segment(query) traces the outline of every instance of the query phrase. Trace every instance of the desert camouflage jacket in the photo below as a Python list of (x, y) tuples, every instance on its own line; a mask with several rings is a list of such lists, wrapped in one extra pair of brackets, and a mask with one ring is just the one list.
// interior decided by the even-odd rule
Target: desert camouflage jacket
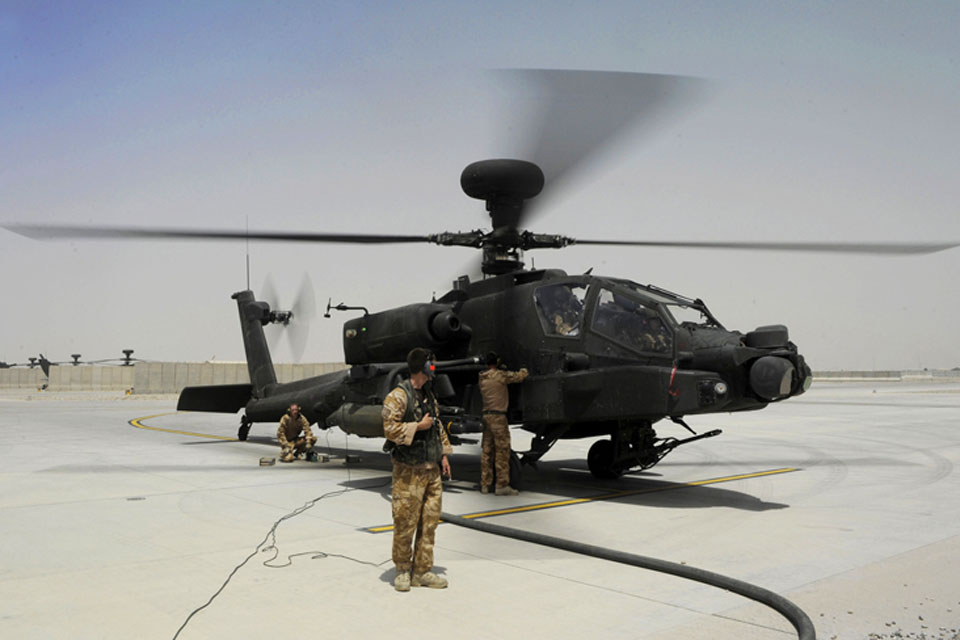
[[(411, 445), (417, 432), (417, 425), (420, 418), (410, 421), (404, 421), (407, 411), (407, 394), (403, 388), (399, 386), (391, 391), (384, 400), (382, 411), (382, 416), (385, 438), (398, 445), (405, 446)], [(452, 454), (452, 447), (445, 429), (437, 423), (440, 434), (443, 455)], [(433, 408), (430, 413), (434, 418), (440, 409), (434, 399)]]
[(528, 372), (525, 367), (517, 371), (508, 371), (497, 369), (488, 369), (479, 373), (479, 386), (483, 402), (483, 411), (506, 412), (508, 408), (509, 396), (507, 385), (520, 382), (527, 378)]
[(281, 419), (277, 433), (277, 437), (281, 445), (285, 445), (290, 442), (295, 442), (299, 437), (302, 431), (306, 438), (310, 438), (312, 434), (309, 423), (301, 413), (295, 421), (290, 414), (285, 414)]

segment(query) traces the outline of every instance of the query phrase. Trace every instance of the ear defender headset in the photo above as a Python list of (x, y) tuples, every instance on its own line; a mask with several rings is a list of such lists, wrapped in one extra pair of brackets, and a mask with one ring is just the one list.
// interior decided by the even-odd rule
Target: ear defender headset
[(435, 375), (436, 369), (435, 355), (428, 350), (421, 348), (415, 348), (408, 354), (407, 361), (408, 369), (411, 375), (418, 373), (422, 373), (431, 378)]

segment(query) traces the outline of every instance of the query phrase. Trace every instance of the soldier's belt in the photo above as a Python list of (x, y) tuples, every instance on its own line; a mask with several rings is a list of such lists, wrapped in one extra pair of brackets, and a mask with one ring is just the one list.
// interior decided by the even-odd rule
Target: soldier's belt
[(483, 410), (482, 413), (484, 415), (506, 415), (506, 411), (492, 410)]

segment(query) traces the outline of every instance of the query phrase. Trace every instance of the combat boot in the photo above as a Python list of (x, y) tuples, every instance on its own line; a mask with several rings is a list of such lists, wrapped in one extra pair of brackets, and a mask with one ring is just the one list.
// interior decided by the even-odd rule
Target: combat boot
[(431, 572), (427, 572), (418, 576), (414, 576), (411, 583), (415, 587), (427, 587), (437, 589), (447, 588), (449, 582), (444, 578), (437, 575)]
[(397, 572), (393, 585), (396, 591), (405, 592), (409, 591), (411, 586), (410, 572), (407, 571), (403, 572)]
[(281, 456), (280, 461), (286, 463), (290, 463), (294, 461), (294, 455), (291, 453), (286, 453)]
[(509, 496), (518, 495), (519, 491), (509, 486), (497, 487), (494, 495), (501, 496)]

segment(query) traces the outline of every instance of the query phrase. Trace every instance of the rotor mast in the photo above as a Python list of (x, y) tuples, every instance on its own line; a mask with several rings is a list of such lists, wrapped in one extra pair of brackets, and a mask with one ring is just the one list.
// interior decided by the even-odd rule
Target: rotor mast
[(526, 232), (520, 231), (519, 226), (523, 217), (525, 201), (538, 195), (544, 186), (544, 174), (536, 164), (520, 160), (494, 159), (471, 163), (461, 173), (461, 187), (468, 196), (485, 201), (486, 209), (491, 217), (492, 231), (486, 234), (479, 233), (474, 245), (482, 249), (482, 272), (487, 275), (498, 275), (523, 269), (523, 250), (530, 247), (525, 246)]

